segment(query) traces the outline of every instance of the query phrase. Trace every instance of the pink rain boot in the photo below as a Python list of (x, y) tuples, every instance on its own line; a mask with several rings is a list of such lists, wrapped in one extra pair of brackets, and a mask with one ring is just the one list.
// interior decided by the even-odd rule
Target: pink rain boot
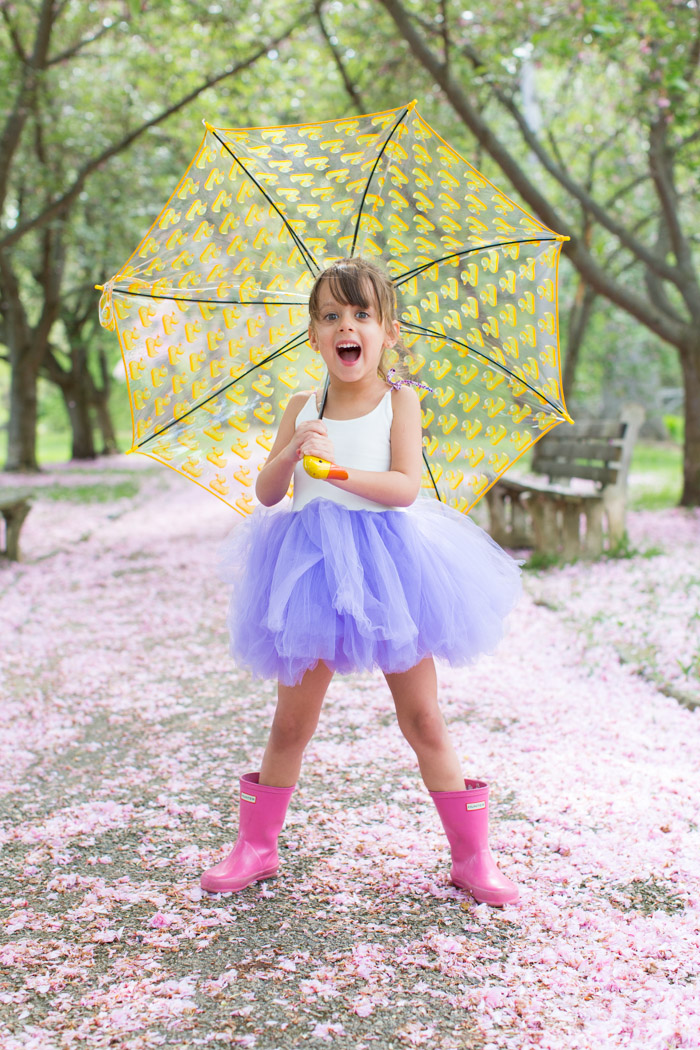
[(497, 906), (516, 902), (520, 896), (517, 886), (499, 871), (488, 845), (488, 784), (477, 780), (465, 780), (465, 791), (445, 792), (429, 792), (436, 806), (451, 848), (452, 860), (451, 879), (454, 884), (469, 891), (477, 902)]
[(244, 774), (240, 779), (239, 830), (237, 841), (229, 856), (201, 875), (201, 887), (210, 892), (225, 892), (241, 890), (255, 882), (276, 875), (279, 865), (277, 839), (284, 822), (288, 804), (295, 787), (277, 787), (258, 784), (259, 772)]

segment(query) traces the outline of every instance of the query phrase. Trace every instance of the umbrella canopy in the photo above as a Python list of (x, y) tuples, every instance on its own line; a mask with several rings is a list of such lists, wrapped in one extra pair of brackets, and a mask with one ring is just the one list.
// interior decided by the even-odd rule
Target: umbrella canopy
[(274, 433), (290, 394), (321, 383), (325, 369), (307, 342), (309, 292), (317, 273), (336, 260), (356, 255), (381, 259), (394, 281), (403, 339), (390, 364), (430, 389), (416, 388), (423, 402), (425, 486), (460, 511), (469, 511), (492, 483), (552, 427), (569, 418), (563, 399), (558, 341), (557, 270), (563, 240), (499, 191), (425, 122), (412, 103), (399, 109), (317, 123), (269, 128), (223, 129), (208, 125), (197, 153), (148, 233), (116, 275), (104, 285), (99, 314), (104, 327), (117, 330), (126, 371), (133, 422), (133, 449), (168, 465), (221, 498), (243, 515), (253, 511), (255, 472), (272, 445)]

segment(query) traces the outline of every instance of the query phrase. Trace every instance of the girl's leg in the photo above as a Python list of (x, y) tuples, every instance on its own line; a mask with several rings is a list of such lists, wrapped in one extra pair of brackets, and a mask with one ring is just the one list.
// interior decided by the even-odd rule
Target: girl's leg
[(443, 717), (438, 704), (436, 671), (432, 657), (428, 657), (406, 672), (385, 675), (395, 704), (399, 725), (404, 736), (415, 752), (423, 780), (429, 791), (464, 791), (464, 778)]
[(326, 692), (334, 673), (324, 663), (319, 662), (316, 667), (306, 672), (300, 683), (294, 686), (278, 685), (278, 701), (260, 772), (260, 783), (268, 786), (290, 787), (296, 783), (300, 771), (303, 754), (316, 729)]
[(241, 890), (255, 882), (276, 875), (279, 865), (277, 841), (300, 769), (303, 752), (314, 732), (332, 672), (323, 664), (306, 673), (300, 684), (291, 688), (280, 684), (278, 688), (278, 703), (261, 771), (242, 775), (240, 783), (239, 826), (238, 837), (233, 849), (225, 859), (204, 873), (201, 879), (202, 888), (211, 892), (228, 892)]
[(452, 861), (451, 878), (456, 885), (468, 890), (477, 901), (499, 906), (517, 901), (519, 895), (517, 886), (500, 872), (488, 846), (488, 787), (484, 782), (464, 779), (438, 705), (436, 676), (433, 659), (429, 658), (402, 674), (385, 675), (394, 699), (400, 727), (417, 755), (422, 776), (435, 804), (451, 847)]

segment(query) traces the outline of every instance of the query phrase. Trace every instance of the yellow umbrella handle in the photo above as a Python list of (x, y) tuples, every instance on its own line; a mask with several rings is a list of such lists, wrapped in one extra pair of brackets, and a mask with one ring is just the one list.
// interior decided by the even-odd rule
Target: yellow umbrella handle
[(305, 471), (313, 478), (324, 480), (328, 479), (341, 480), (347, 480), (348, 474), (345, 469), (318, 457), (308, 456), (304, 456), (302, 461)]

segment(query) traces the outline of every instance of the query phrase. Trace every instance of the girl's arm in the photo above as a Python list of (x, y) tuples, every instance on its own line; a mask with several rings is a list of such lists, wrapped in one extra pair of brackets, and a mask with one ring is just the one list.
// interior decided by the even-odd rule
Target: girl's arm
[(392, 391), (393, 420), (391, 430), (391, 465), (389, 471), (365, 471), (347, 467), (349, 477), (344, 481), (328, 480), (327, 483), (373, 501), (389, 506), (406, 507), (414, 502), (420, 489), (422, 470), (422, 427), (420, 401), (415, 391), (407, 387)]
[(320, 420), (312, 420), (301, 424), (296, 429), (296, 418), (310, 396), (308, 391), (295, 394), (291, 397), (284, 412), (270, 455), (258, 474), (255, 489), (258, 500), (265, 506), (271, 506), (282, 500), (287, 493), (294, 469), (300, 458), (306, 454), (333, 461), (333, 447), (327, 436), (325, 424)]

